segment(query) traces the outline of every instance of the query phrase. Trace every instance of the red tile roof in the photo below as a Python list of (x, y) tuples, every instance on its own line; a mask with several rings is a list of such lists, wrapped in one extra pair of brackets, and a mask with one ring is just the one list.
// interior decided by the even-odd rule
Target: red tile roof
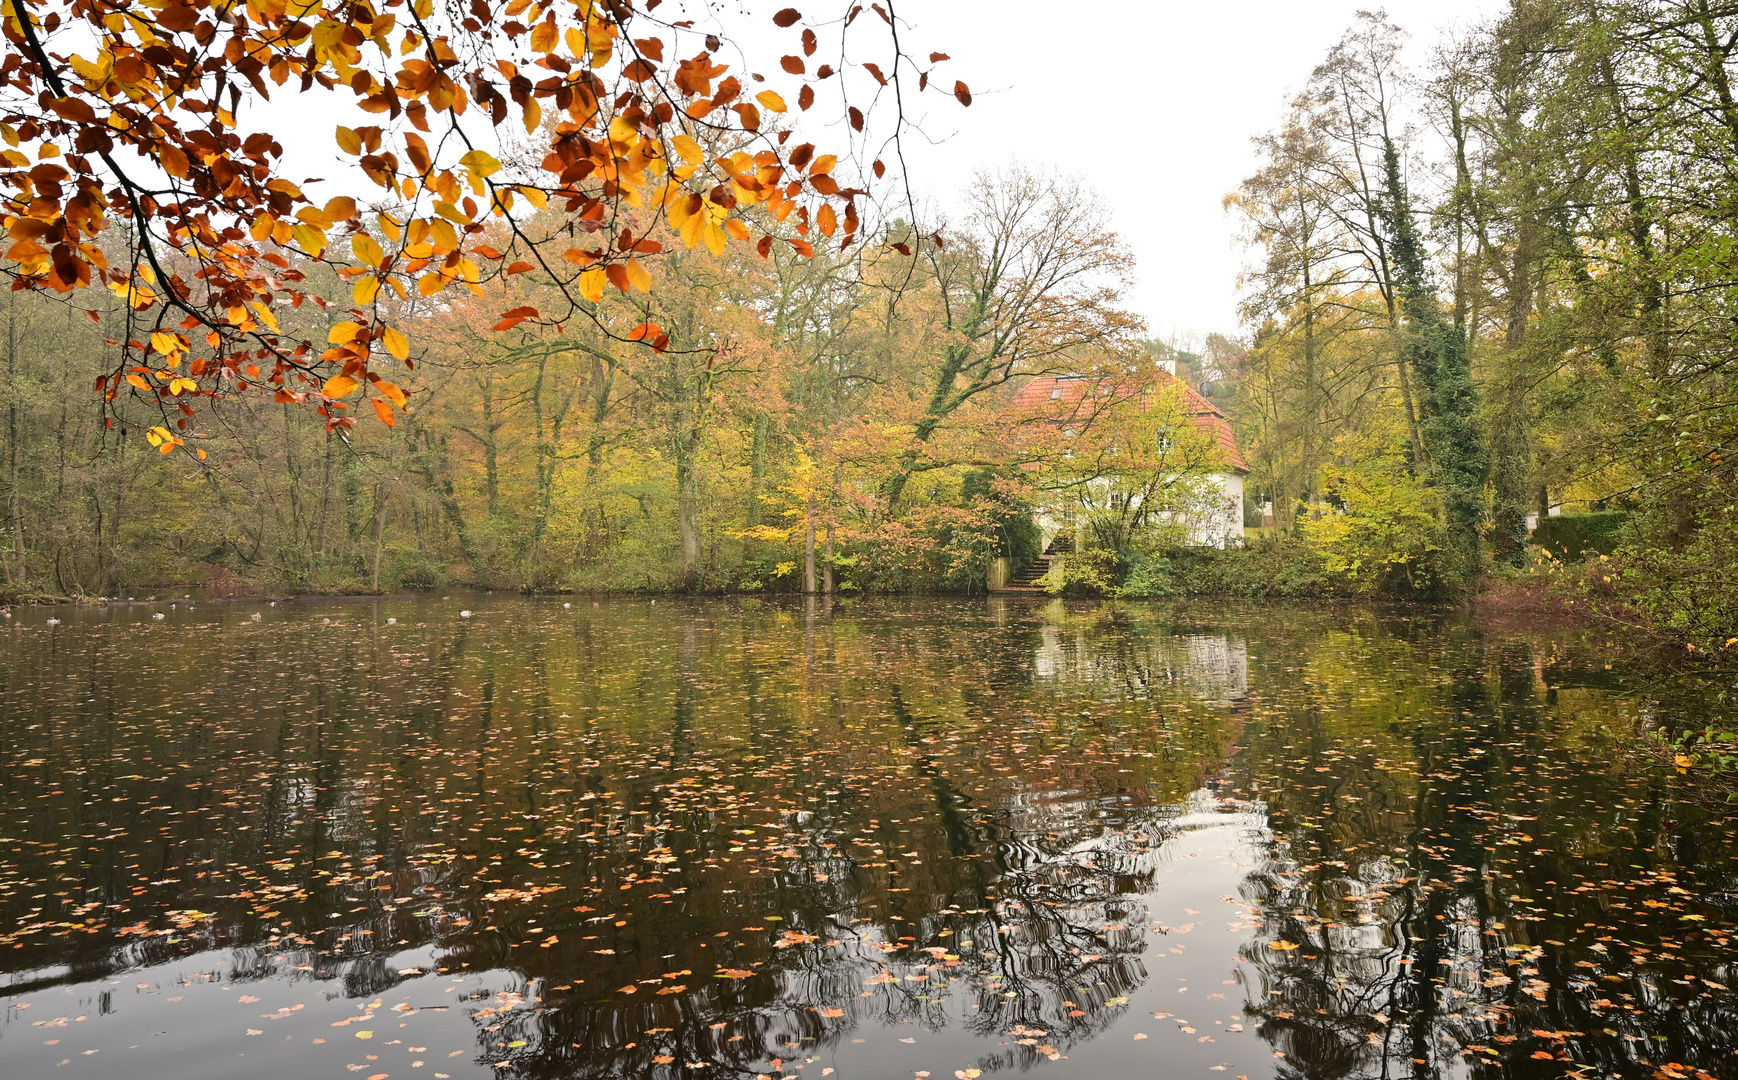
[[(1214, 436), (1228, 465), (1237, 473), (1248, 474), (1250, 470), (1240, 452), (1234, 432), (1225, 413), (1173, 375), (1160, 371), (1156, 385), (1176, 384), (1182, 391), (1182, 409), (1201, 430)], [(1023, 411), (1041, 409), (1053, 401), (1073, 403), (1082, 399), (1089, 388), (1104, 381), (1072, 376), (1044, 376), (1033, 379), (1014, 396), (1013, 407)]]

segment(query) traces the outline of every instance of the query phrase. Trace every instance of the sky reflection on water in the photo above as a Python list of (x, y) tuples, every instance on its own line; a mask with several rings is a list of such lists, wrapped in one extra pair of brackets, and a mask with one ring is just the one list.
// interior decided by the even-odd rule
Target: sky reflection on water
[(1666, 775), (1624, 754), (1651, 705), (1588, 631), (1497, 632), (1442, 614), (986, 600), (861, 601), (833, 609), (751, 602), (533, 599), (469, 595), (379, 601), (137, 608), (12, 620), (0, 699), (0, 1073), (8, 1077), (835, 1077), (846, 1080), (1028, 1073), (1056, 1077), (1738, 1076), (1732, 936), (1738, 906), (1731, 821), (1679, 798)]

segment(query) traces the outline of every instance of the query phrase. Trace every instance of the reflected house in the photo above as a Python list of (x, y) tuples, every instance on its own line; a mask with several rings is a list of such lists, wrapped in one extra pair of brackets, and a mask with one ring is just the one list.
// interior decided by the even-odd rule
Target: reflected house
[(1120, 687), (1127, 696), (1144, 696), (1163, 686), (1179, 687), (1199, 701), (1220, 704), (1240, 702), (1248, 692), (1248, 654), (1245, 640), (1224, 635), (1152, 635), (1136, 651), (1104, 649), (1087, 640), (1087, 630), (1046, 624), (1040, 631), (1040, 642), (1034, 655), (1034, 673), (1037, 681)]
[[(1205, 471), (1209, 489), (1215, 494), (1194, 510), (1164, 515), (1183, 525), (1188, 543), (1197, 546), (1223, 547), (1242, 546), (1244, 535), (1244, 478), (1251, 472), (1241, 453), (1227, 414), (1190, 384), (1186, 367), (1165, 363), (1150, 386), (1140, 391), (1144, 404), (1156, 404), (1158, 395), (1176, 388), (1182, 414), (1206, 437), (1214, 459)], [(1012, 400), (1013, 409), (1025, 415), (1057, 414), (1056, 424), (1064, 423), (1063, 414), (1078, 408), (1086, 399), (1108, 393), (1104, 378), (1069, 375), (1035, 377)], [(1071, 549), (1073, 524), (1040, 514), (1046, 558)]]

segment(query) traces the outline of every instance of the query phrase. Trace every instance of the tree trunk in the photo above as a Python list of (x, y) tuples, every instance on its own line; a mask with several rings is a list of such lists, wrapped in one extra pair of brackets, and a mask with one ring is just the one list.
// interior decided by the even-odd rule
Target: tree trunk
[(813, 594), (817, 591), (816, 570), (816, 527), (815, 523), (816, 501), (812, 488), (806, 500), (805, 519), (804, 564), (804, 594)]

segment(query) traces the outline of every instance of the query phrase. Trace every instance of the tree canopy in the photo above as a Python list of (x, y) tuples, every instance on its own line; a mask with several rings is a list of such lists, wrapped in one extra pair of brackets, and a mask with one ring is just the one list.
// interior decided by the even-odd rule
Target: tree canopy
[[(444, 304), (454, 288), (484, 296), (522, 274), (540, 275), (539, 305), (507, 305), (495, 313), (496, 329), (593, 317), (604, 293), (652, 290), (656, 257), (672, 243), (720, 254), (733, 239), (768, 257), (775, 247), (811, 255), (816, 234), (848, 246), (859, 237), (868, 182), (888, 173), (878, 151), (898, 147), (907, 95), (935, 90), (971, 103), (964, 82), (944, 89), (934, 70), (948, 57), (906, 53), (888, 4), (852, 4), (817, 22), (788, 7), (770, 16), (785, 50), (771, 76), (730, 55), (729, 29), (758, 35), (738, 18), (660, 16), (662, 0), (437, 4), (430, 0), (262, 0), (241, 4), (170, 0), (114, 5), (78, 0), (9, 0), (3, 21), (8, 48), (0, 65), (0, 184), (6, 189), (7, 271), (16, 290), (110, 289), (129, 309), (111, 368), (97, 387), (108, 397), (140, 396), (162, 414), (148, 435), (165, 454), (199, 439), (194, 407), (259, 386), (280, 401), (309, 405), (337, 431), (350, 427), (359, 392), (387, 425), (408, 400), (399, 367), (415, 364), (408, 314)], [(337, 127), (332, 137), (352, 167), (338, 194), (319, 200), (306, 179), (286, 175), (285, 147), (258, 120), (273, 95), (307, 116), (349, 105), (378, 122)], [(845, 122), (831, 150), (800, 139), (791, 118), (817, 105)], [(601, 322), (603, 333), (666, 347), (661, 326)], [(292, 325), (287, 313), (309, 304), (337, 311), (324, 325)], [(309, 287), (318, 266), (347, 283), (347, 297)], [(893, 115), (889, 126), (870, 123), (876, 106)]]

